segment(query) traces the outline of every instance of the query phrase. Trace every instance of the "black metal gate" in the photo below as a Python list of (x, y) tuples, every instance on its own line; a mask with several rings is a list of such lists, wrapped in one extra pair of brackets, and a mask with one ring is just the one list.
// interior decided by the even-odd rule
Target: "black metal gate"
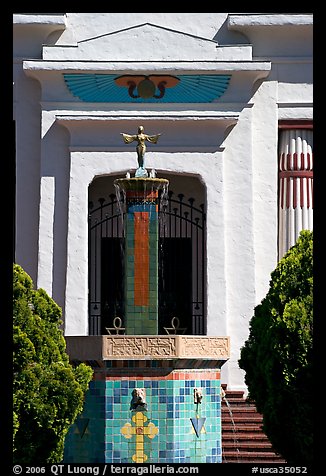
[[(159, 247), (159, 333), (163, 334), (170, 333), (200, 335), (206, 335), (205, 294), (205, 256), (206, 252), (205, 239), (205, 212), (203, 203), (196, 207), (194, 198), (185, 199), (184, 194), (180, 193), (176, 195), (170, 190), (159, 212), (160, 216), (159, 223), (160, 232)], [(97, 335), (112, 333), (123, 333), (124, 311), (124, 243), (123, 222), (115, 193), (111, 194), (108, 201), (101, 197), (97, 204), (89, 202), (89, 335)]]

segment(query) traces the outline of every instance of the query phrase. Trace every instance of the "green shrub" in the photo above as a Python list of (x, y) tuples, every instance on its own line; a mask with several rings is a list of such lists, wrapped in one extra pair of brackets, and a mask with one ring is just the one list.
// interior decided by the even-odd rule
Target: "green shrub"
[(311, 463), (313, 458), (313, 433), (312, 400), (313, 384), (312, 369), (313, 335), (313, 233), (304, 229), (300, 234), (297, 242), (280, 261), (271, 275), (270, 287), (266, 296), (255, 309), (250, 324), (250, 334), (241, 351), (239, 365), (245, 372), (245, 379), (249, 392), (249, 397), (253, 399), (259, 412), (263, 414), (264, 430), (274, 448), (278, 452), (290, 463)]
[(15, 463), (26, 464), (57, 463), (63, 460), (64, 440), (69, 428), (83, 408), (84, 396), (93, 373), (91, 367), (81, 364), (75, 368), (70, 364), (66, 349), (65, 341), (61, 328), (61, 309), (42, 289), (34, 290), (32, 281), (28, 274), (16, 263), (13, 270), (13, 366), (13, 421), (14, 427), (13, 436), (13, 457)]

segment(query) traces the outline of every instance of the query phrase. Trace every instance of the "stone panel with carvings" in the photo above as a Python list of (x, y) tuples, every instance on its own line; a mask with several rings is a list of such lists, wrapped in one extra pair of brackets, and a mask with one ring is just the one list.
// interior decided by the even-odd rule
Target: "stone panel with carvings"
[(180, 354), (184, 357), (190, 357), (197, 356), (201, 357), (218, 358), (229, 357), (229, 337), (208, 337), (204, 338), (200, 337), (183, 337), (180, 343)]
[(164, 337), (166, 336), (128, 336), (103, 336), (103, 359), (132, 359), (153, 358), (163, 359), (186, 358), (229, 359), (229, 337), (206, 337), (184, 336), (179, 335)]
[(150, 356), (151, 357), (176, 357), (176, 345), (174, 337), (146, 337), (126, 336), (120, 337), (115, 336), (105, 338), (105, 345), (103, 351), (104, 357), (120, 357), (141, 358)]

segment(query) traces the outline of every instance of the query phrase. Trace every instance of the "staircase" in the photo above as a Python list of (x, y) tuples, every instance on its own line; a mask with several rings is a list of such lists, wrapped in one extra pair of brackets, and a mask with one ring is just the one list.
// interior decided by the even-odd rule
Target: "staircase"
[(222, 453), (222, 463), (287, 463), (282, 457), (274, 451), (271, 444), (262, 429), (262, 424), (263, 420), (262, 415), (258, 413), (254, 404), (244, 397), (244, 391), (234, 391), (226, 390), (226, 387), (222, 385), (225, 392), (225, 398), (222, 398)]

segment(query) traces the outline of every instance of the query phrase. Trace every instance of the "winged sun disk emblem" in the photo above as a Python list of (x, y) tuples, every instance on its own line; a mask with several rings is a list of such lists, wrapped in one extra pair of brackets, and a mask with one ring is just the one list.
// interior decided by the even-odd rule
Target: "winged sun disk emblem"
[[(131, 98), (148, 98), (153, 97), (159, 99), (163, 97), (165, 93), (165, 89), (174, 87), (178, 84), (180, 80), (176, 77), (171, 75), (152, 75), (148, 76), (144, 75), (123, 75), (114, 79), (115, 83), (119, 86), (128, 88), (128, 93)], [(160, 93), (155, 95), (156, 89), (158, 89)]]

